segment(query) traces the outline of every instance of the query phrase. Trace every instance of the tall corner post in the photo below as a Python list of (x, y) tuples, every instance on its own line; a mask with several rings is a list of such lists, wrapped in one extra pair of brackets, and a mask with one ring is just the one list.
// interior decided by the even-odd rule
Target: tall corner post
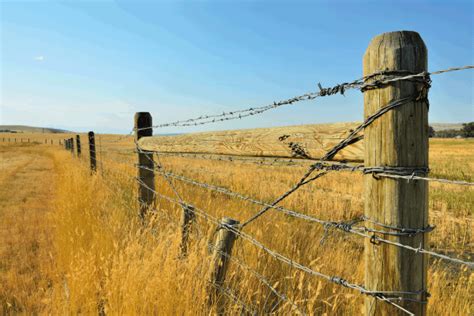
[[(138, 200), (139, 214), (142, 219), (144, 218), (148, 210), (154, 206), (155, 200), (155, 189), (154, 170), (155, 166), (154, 161), (153, 152), (140, 149), (137, 144), (138, 164), (137, 163), (138, 188)], [(153, 135), (152, 120), (151, 114), (147, 112), (137, 112), (134, 117), (135, 139), (136, 143), (139, 144), (139, 140), (144, 137), (150, 137)]]
[[(420, 98), (398, 106), (383, 115), (366, 128), (364, 134), (365, 150), (364, 157), (365, 167), (390, 167), (419, 170), (428, 167), (428, 102), (426, 98)], [(427, 255), (368, 239), (365, 242), (365, 285), (368, 290), (377, 291), (391, 291), (417, 293), (398, 295), (417, 301), (401, 301), (396, 303), (416, 315), (426, 315), (426, 305), (421, 301), (426, 301), (427, 277)], [(365, 216), (376, 222), (393, 227), (417, 229), (425, 229), (428, 224), (428, 185), (426, 181), (409, 181), (366, 174), (364, 178), (365, 192)], [(363, 60), (363, 75), (367, 76), (382, 71), (389, 75), (398, 75), (415, 74), (427, 71), (427, 48), (417, 32), (400, 31), (381, 34), (373, 38), (366, 51)], [(364, 117), (366, 118), (391, 102), (407, 97), (419, 96), (424, 83), (412, 81), (396, 81), (364, 92)], [(365, 303), (365, 315), (405, 315), (402, 311), (372, 296), (367, 296)], [(426, 232), (411, 236), (393, 236), (386, 234), (377, 234), (378, 237), (408, 245), (416, 248), (428, 245)], [(381, 74), (368, 78), (367, 82), (382, 79)], [(381, 229), (371, 222), (366, 222), (369, 228)]]
[(91, 172), (94, 173), (96, 172), (97, 168), (96, 150), (95, 143), (95, 135), (93, 131), (90, 131), (88, 134), (89, 147), (90, 165)]

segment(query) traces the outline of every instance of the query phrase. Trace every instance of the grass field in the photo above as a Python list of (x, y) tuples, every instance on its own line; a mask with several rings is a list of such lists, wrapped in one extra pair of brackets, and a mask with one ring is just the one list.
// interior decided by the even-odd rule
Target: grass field
[[(130, 137), (117, 141), (117, 136), (98, 137), (101, 145), (98, 149), (99, 173), (92, 177), (88, 168), (88, 154), (77, 160), (58, 145), (46, 145), (41, 141), (34, 143), (0, 143), (0, 204), (0, 301), (2, 314), (83, 314), (138, 315), (147, 314), (170, 315), (207, 314), (206, 291), (210, 255), (206, 244), (214, 238), (215, 227), (200, 218), (192, 233), (188, 258), (179, 260), (180, 230), (178, 226), (181, 208), (164, 200), (158, 200), (158, 210), (145, 229), (137, 219), (134, 145)], [(253, 224), (245, 228), (246, 232), (271, 248), (315, 270), (345, 278), (354, 283), (364, 284), (363, 239), (336, 231), (326, 231), (320, 226), (270, 211)], [(283, 293), (305, 313), (320, 315), (357, 315), (362, 313), (364, 297), (352, 290), (333, 285), (324, 280), (303, 273), (277, 261), (245, 241), (238, 239), (234, 247), (233, 256), (266, 277), (274, 288)], [(214, 161), (177, 157), (161, 157), (164, 168), (200, 181), (215, 184), (269, 202), (294, 184), (305, 170), (305, 166), (269, 166), (238, 162)], [(470, 187), (430, 183), (430, 223), (437, 227), (430, 235), (430, 247), (436, 251), (472, 261), (474, 254), (474, 190)], [(326, 176), (306, 186), (284, 201), (282, 205), (323, 219), (348, 220), (363, 214), (363, 176), (357, 173), (343, 172)], [(430, 260), (428, 286), (430, 294), (428, 309), (430, 315), (473, 315), (474, 273), (456, 264)], [(430, 141), (430, 176), (474, 181), (474, 140), (447, 140), (435, 139)], [(226, 284), (238, 298), (260, 314), (269, 313), (284, 315), (296, 313), (291, 304), (281, 300), (247, 270), (231, 262)], [(243, 221), (260, 209), (254, 205), (220, 194), (175, 181), (176, 190), (187, 200), (218, 218), (228, 216)], [(164, 179), (157, 177), (155, 187), (160, 192), (173, 198), (173, 193)], [(241, 314), (240, 304), (228, 300), (229, 314)]]

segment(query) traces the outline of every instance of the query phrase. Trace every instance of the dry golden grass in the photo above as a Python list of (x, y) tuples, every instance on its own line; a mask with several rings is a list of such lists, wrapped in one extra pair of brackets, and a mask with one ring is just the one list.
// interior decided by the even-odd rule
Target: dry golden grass
[[(192, 233), (189, 254), (186, 259), (178, 259), (180, 235), (176, 224), (179, 220), (180, 208), (163, 200), (158, 200), (158, 210), (146, 228), (137, 220), (136, 201), (133, 144), (129, 138), (116, 142), (117, 136), (103, 136), (99, 157), (99, 174), (90, 176), (86, 154), (79, 160), (58, 147), (4, 144), (0, 147), (2, 151), (1, 221), (0, 300), (4, 314), (26, 313), (65, 314), (96, 314), (101, 311), (111, 315), (165, 314), (207, 314), (205, 287), (210, 255), (205, 244), (213, 238), (215, 227), (199, 219)], [(335, 231), (325, 232), (321, 227), (271, 211), (244, 230), (269, 247), (313, 269), (364, 284), (363, 239)], [(357, 292), (337, 286), (284, 265), (243, 240), (238, 238), (232, 255), (266, 277), (278, 291), (285, 294), (308, 314), (361, 314), (364, 300)], [(165, 168), (205, 182), (216, 184), (269, 202), (283, 192), (301, 176), (304, 167), (280, 167), (169, 157), (161, 160)], [(471, 260), (474, 252), (473, 219), (474, 189), (434, 183), (430, 185), (430, 222), (438, 227), (430, 234), (430, 244), (434, 250)], [(281, 205), (324, 219), (341, 220), (363, 214), (362, 175), (350, 173), (340, 173), (326, 176), (303, 188)], [(472, 315), (474, 273), (457, 265), (432, 260), (429, 269), (429, 315)], [(430, 155), (432, 174), (436, 176), (473, 181), (474, 140), (431, 140)], [(225, 284), (244, 302), (261, 313), (291, 314), (295, 312), (289, 304), (282, 302), (252, 274), (232, 263)], [(243, 221), (256, 212), (259, 208), (242, 201), (175, 181), (176, 188), (186, 200), (218, 217), (228, 216)], [(8, 155), (24, 158), (30, 156), (37, 166), (47, 169), (23, 180), (13, 172), (23, 168), (20, 161), (13, 163)], [(157, 177), (156, 190), (173, 198), (173, 193), (162, 177)], [(240, 314), (239, 305), (228, 300), (228, 314)], [(28, 196), (33, 206), (23, 208), (17, 200)], [(17, 189), (32, 186), (27, 192)]]

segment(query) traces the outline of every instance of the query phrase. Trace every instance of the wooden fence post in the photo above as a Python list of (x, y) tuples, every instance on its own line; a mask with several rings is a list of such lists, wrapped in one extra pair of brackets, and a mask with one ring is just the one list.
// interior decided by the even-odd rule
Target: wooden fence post
[[(138, 155), (138, 178), (140, 181), (138, 185), (138, 194), (139, 214), (142, 219), (145, 217), (147, 210), (154, 206), (155, 196), (154, 189), (155, 191), (154, 168), (155, 168), (153, 156), (153, 152), (141, 150), (137, 147)], [(134, 117), (135, 135), (135, 139), (137, 143), (142, 137), (150, 137), (153, 135), (152, 122), (152, 117), (150, 113), (146, 112), (137, 112)]]
[(93, 131), (90, 131), (88, 134), (89, 144), (90, 164), (90, 168), (92, 173), (95, 173), (97, 168), (96, 154), (95, 143), (95, 135)]
[(77, 152), (77, 156), (80, 157), (81, 155), (81, 146), (80, 135), (76, 135), (76, 142)]
[(208, 302), (209, 306), (215, 305), (217, 314), (220, 315), (224, 313), (225, 303), (224, 296), (222, 293), (222, 287), (224, 283), (234, 242), (237, 237), (236, 233), (223, 227), (232, 227), (236, 229), (239, 223), (240, 222), (230, 218), (223, 218), (218, 228), (218, 233), (214, 247), (213, 252), (209, 282), (207, 291), (208, 295)]
[(182, 230), (181, 233), (181, 242), (180, 246), (181, 256), (183, 258), (187, 256), (187, 252), (188, 242), (190, 231), (193, 223), (195, 219), (194, 207), (190, 205), (184, 205), (183, 207), (183, 211), (181, 219)]
[(69, 139), (70, 143), (70, 150), (73, 156), (74, 156), (74, 139), (72, 138)]
[[(422, 98), (397, 107), (388, 112), (366, 128), (364, 133), (365, 151), (365, 167), (381, 166), (422, 169), (428, 167), (428, 101)], [(428, 211), (428, 182), (378, 177), (375, 175), (365, 174), (365, 216), (377, 222), (400, 228), (423, 229), (427, 227)], [(428, 259), (426, 255), (371, 240), (365, 240), (365, 282), (367, 289), (375, 291), (423, 292), (418, 295), (399, 295), (412, 299), (426, 301), (426, 280)], [(365, 53), (363, 61), (363, 72), (365, 76), (381, 71), (387, 71), (397, 75), (411, 73), (415, 74), (427, 71), (427, 48), (417, 32), (401, 31), (381, 34), (372, 40)], [(402, 98), (419, 95), (423, 83), (412, 81), (397, 81), (376, 89), (369, 90), (364, 93), (364, 117), (366, 118), (391, 102)], [(367, 296), (365, 304), (366, 315), (400, 315), (405, 314), (391, 305)], [(428, 244), (426, 234), (421, 233), (412, 237), (380, 235), (385, 239), (399, 242), (414, 247), (423, 247)], [(396, 302), (416, 315), (426, 315), (426, 304), (410, 301)], [(368, 227), (380, 229), (371, 222), (367, 222)], [(368, 80), (368, 82), (379, 79), (379, 75)]]

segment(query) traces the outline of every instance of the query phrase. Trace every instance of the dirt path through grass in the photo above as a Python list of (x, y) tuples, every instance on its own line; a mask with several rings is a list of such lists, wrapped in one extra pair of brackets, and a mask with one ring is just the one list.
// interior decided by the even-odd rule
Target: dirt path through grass
[(8, 145), (0, 144), (0, 305), (2, 309), (1, 314), (14, 314), (18, 312), (41, 313), (48, 301), (47, 296), (49, 285), (49, 274), (51, 270), (48, 266), (52, 264), (52, 258), (50, 238), (50, 228), (47, 222), (47, 214), (51, 205), (55, 182), (55, 167), (53, 157), (47, 147), (31, 144)]

